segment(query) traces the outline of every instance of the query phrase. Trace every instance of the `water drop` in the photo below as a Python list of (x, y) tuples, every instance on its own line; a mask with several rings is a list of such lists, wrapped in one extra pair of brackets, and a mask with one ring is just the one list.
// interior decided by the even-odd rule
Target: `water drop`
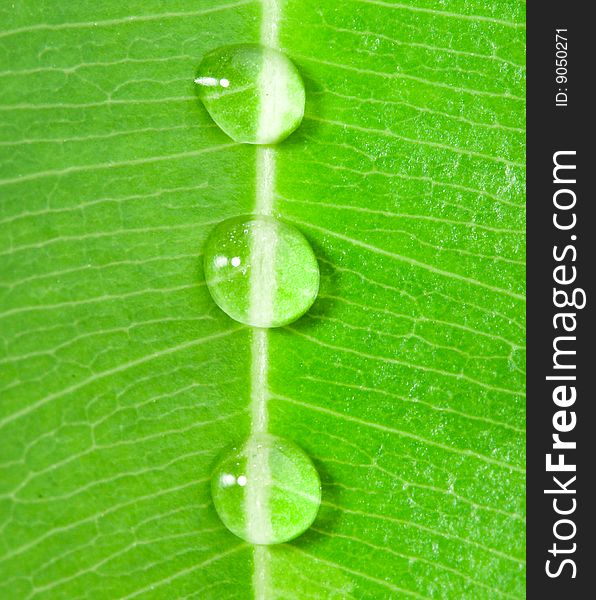
[(218, 463), (212, 475), (211, 484), (212, 497), (217, 512), (226, 527), (237, 536), (253, 544), (266, 545), (281, 543), (294, 539), (308, 529), (315, 519), (321, 502), (321, 486), (319, 476), (310, 458), (295, 444), (285, 439), (268, 434), (258, 434), (240, 445), (232, 448)]
[(204, 268), (206, 284), (216, 304), (233, 319), (248, 325), (265, 328), (283, 326), (299, 318), (310, 308), (317, 296), (319, 284), (319, 269), (314, 253), (308, 241), (297, 229), (272, 217), (262, 216), (244, 216), (227, 220), (219, 224), (208, 237), (204, 252)]
[(283, 54), (275, 50), (254, 44), (242, 44), (218, 48), (205, 56), (199, 67), (195, 81), (200, 99), (213, 119), (224, 132), (237, 142), (257, 144), (273, 144), (285, 139), (300, 125), (304, 114), (305, 94), (303, 81), (294, 64)]

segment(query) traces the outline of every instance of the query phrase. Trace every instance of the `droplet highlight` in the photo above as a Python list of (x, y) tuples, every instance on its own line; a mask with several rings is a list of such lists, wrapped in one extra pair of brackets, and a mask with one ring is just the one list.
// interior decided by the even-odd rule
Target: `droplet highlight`
[(255, 44), (242, 44), (218, 48), (205, 56), (201, 63), (195, 80), (199, 97), (212, 118), (225, 133), (237, 142), (256, 144), (273, 144), (281, 141), (298, 128), (304, 116), (305, 94), (303, 81), (294, 64), (281, 52)]
[(219, 224), (210, 235), (204, 248), (204, 270), (207, 287), (216, 304), (233, 319), (244, 324), (265, 328), (287, 325), (302, 316), (314, 304), (318, 291), (320, 278), (318, 264), (311, 246), (304, 236), (293, 226), (268, 216), (244, 216), (227, 220)]
[(318, 473), (311, 460), (302, 449), (289, 440), (268, 434), (258, 434), (240, 445), (232, 448), (219, 462), (214, 470), (211, 481), (212, 498), (217, 512), (225, 526), (238, 537), (253, 544), (264, 545), (283, 543), (295, 538), (307, 530), (315, 520), (321, 501), (321, 485)]

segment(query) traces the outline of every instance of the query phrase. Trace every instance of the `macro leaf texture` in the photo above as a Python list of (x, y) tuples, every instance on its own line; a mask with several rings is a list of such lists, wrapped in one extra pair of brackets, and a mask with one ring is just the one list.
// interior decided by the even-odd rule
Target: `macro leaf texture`
[[(233, 599), (523, 598), (525, 594), (525, 4), (517, 0), (390, 1), (204, 0), (70, 2), (19, 0), (2, 4), (0, 40), (0, 599)], [(313, 245), (321, 271), (320, 294), (308, 314), (289, 326), (263, 331), (234, 322), (211, 301), (202, 272), (202, 248), (214, 226), (225, 219), (261, 211), (265, 203), (270, 213), (297, 227)], [(211, 503), (209, 477), (221, 451), (253, 432), (258, 412), (262, 429), (295, 442), (313, 459), (322, 479), (322, 505), (315, 523), (304, 535), (287, 544), (255, 548), (229, 533)], [(259, 42), (286, 52), (306, 82), (304, 123), (285, 141), (269, 149), (235, 143), (214, 124), (196, 96), (193, 78), (203, 56), (220, 45)]]

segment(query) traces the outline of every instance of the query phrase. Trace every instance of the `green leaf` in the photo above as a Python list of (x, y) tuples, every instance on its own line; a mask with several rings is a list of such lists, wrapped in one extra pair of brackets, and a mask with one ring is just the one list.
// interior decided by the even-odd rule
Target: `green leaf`
[[(0, 299), (0, 598), (214, 598), (523, 598), (525, 593), (524, 202), (524, 3), (512, 0), (395, 3), (383, 0), (347, 0), (340, 3), (309, 0), (72, 2), (18, 0), (1, 6), (0, 59)], [(301, 229), (314, 247), (321, 271), (320, 294), (308, 314), (288, 327), (262, 332), (232, 322), (211, 300), (203, 279), (201, 253), (206, 237), (219, 221), (251, 212), (270, 213)], [(258, 430), (285, 437), (300, 445), (314, 461), (323, 483), (323, 505), (311, 530), (289, 544), (254, 548), (228, 532), (217, 517), (209, 493), (209, 475), (222, 449)], [(296, 64), (306, 84), (306, 113), (301, 127), (280, 145), (266, 149), (236, 144), (216, 127), (196, 97), (192, 80), (204, 54), (227, 43), (260, 43), (282, 49)]]

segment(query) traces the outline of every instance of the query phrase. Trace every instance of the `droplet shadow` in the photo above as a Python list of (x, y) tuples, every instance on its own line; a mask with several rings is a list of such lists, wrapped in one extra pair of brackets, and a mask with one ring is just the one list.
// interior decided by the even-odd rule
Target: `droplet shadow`
[(320, 327), (320, 320), (333, 314), (337, 300), (335, 300), (339, 288), (338, 284), (339, 274), (329, 259), (323, 246), (315, 240), (310, 237), (307, 232), (301, 230), (313, 248), (319, 266), (320, 276), (320, 280), (319, 289), (316, 300), (306, 314), (289, 326), (299, 332), (306, 333), (310, 333), (316, 328)]
[(329, 537), (319, 531), (333, 531), (336, 527), (337, 522), (341, 517), (341, 511), (338, 507), (339, 505), (339, 492), (336, 486), (332, 486), (333, 479), (330, 473), (325, 466), (324, 461), (311, 458), (321, 478), (322, 494), (322, 502), (315, 520), (309, 529), (300, 536), (288, 543), (297, 547), (306, 547), (316, 543)]

